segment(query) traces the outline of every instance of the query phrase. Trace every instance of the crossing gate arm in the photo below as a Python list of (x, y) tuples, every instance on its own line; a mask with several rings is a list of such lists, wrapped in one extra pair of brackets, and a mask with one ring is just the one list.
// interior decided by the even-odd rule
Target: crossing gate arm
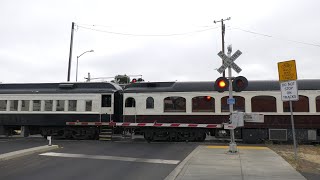
[(120, 123), (116, 122), (66, 122), (66, 125), (69, 126), (103, 126), (122, 127), (164, 127), (171, 128), (169, 127), (182, 128), (207, 128), (212, 129), (217, 128), (221, 128), (224, 126), (221, 124), (196, 124), (176, 123), (136, 123), (124, 122)]

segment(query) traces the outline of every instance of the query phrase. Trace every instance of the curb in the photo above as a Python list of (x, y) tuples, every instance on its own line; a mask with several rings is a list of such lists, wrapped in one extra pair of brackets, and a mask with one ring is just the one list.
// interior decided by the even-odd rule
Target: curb
[(199, 152), (199, 150), (203, 147), (200, 145), (190, 153), (176, 168), (163, 180), (175, 180), (185, 166), (188, 162), (195, 154)]
[(35, 153), (39, 153), (55, 149), (59, 148), (59, 146), (58, 145), (54, 145), (50, 146), (47, 145), (43, 146), (42, 146), (31, 148), (15, 151), (3, 154), (0, 154), (0, 161), (3, 161), (12, 159), (28, 155)]

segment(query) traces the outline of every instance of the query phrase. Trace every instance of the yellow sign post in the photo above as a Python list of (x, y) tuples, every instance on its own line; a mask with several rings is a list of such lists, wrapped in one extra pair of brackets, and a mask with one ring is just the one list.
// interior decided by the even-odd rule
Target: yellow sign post
[(295, 60), (289, 60), (291, 61), (278, 62), (279, 81), (288, 81), (297, 80), (297, 78), (296, 65)]
[(298, 93), (297, 82), (297, 78), (296, 65), (295, 60), (289, 60), (291, 61), (278, 62), (278, 68), (279, 78), (281, 89), (282, 100), (287, 102), (287, 97), (289, 101), (290, 110), (291, 114), (292, 134), (293, 138), (294, 150), (295, 160), (297, 160), (297, 148), (296, 137), (295, 133), (294, 120), (292, 106), (292, 100), (298, 100), (299, 98)]

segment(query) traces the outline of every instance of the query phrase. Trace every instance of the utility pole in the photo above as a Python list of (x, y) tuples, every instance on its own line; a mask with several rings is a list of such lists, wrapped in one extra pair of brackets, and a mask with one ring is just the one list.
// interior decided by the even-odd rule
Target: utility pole
[(68, 71), (67, 81), (69, 82), (70, 80), (71, 64), (72, 56), (73, 40), (74, 28), (75, 23), (73, 22), (72, 21), (71, 36), (70, 47), (69, 56)]
[(88, 73), (88, 77), (84, 79), (88, 80), (85, 82), (90, 82), (91, 78), (92, 80), (93, 78), (92, 79), (89, 71)]
[[(222, 37), (222, 51), (224, 55), (225, 52), (225, 45), (223, 44), (225, 44), (224, 40), (225, 32), (225, 26), (224, 21), (232, 19), (230, 18), (232, 17), (227, 17), (229, 18), (218, 20), (220, 21), (215, 21), (214, 19), (214, 23), (222, 22), (221, 23)], [(223, 77), (225, 77), (225, 70), (223, 73)], [(222, 64), (224, 63), (223, 61)]]

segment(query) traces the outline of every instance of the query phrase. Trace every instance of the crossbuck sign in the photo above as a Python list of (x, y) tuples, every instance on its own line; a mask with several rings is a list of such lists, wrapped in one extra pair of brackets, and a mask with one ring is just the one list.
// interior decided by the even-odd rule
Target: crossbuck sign
[(229, 57), (226, 55), (221, 51), (218, 53), (218, 55), (223, 61), (223, 65), (217, 70), (220, 74), (225, 71), (226, 68), (230, 67), (236, 71), (238, 73), (240, 73), (242, 70), (238, 65), (233, 62), (243, 53), (239, 50), (238, 50), (230, 57)]

